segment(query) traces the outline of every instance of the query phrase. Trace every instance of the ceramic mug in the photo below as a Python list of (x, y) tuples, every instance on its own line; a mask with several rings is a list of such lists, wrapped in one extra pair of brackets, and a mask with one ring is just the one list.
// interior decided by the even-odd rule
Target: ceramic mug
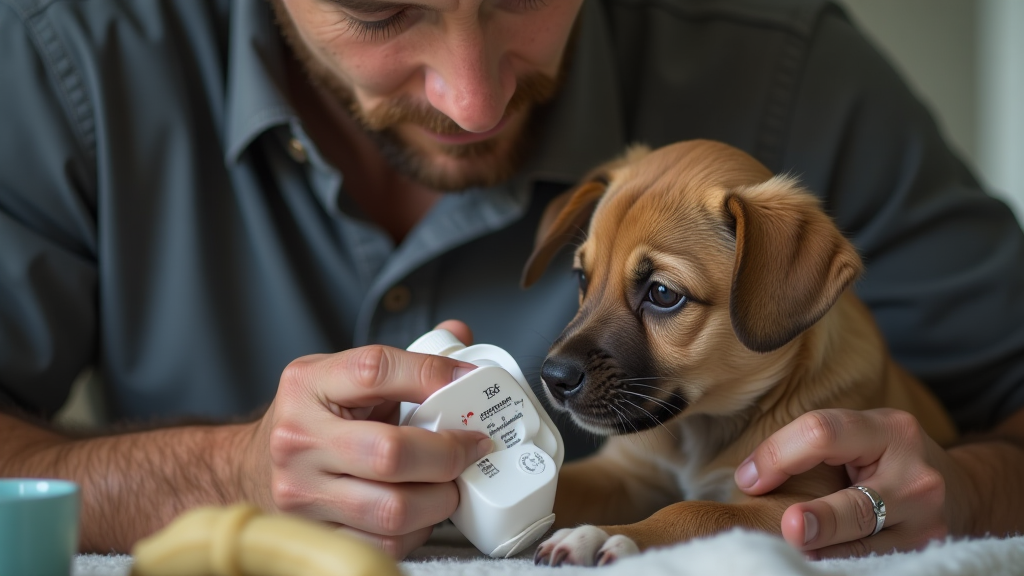
[(0, 478), (0, 576), (68, 576), (78, 547), (80, 494), (78, 485), (67, 480), (11, 478)]

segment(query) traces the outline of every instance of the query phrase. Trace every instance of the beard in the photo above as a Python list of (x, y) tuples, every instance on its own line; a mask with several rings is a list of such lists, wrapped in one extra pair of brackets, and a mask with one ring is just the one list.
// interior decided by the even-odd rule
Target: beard
[[(460, 191), (468, 188), (493, 186), (510, 178), (524, 163), (539, 131), (543, 108), (559, 90), (569, 58), (569, 48), (565, 50), (558, 74), (554, 77), (536, 72), (517, 78), (516, 89), (507, 105), (501, 122), (509, 122), (503, 132), (487, 140), (462, 144), (438, 144), (426, 149), (402, 137), (399, 128), (405, 126), (417, 126), (429, 132), (444, 135), (470, 134), (450, 118), (428, 104), (403, 95), (392, 98), (367, 111), (355, 97), (350, 87), (314, 55), (311, 48), (304, 42), (281, 0), (271, 0), (277, 23), (288, 46), (312, 83), (342, 104), (359, 126), (377, 146), (385, 159), (395, 170), (418, 184), (437, 191)], [(573, 32), (567, 46), (573, 45)]]

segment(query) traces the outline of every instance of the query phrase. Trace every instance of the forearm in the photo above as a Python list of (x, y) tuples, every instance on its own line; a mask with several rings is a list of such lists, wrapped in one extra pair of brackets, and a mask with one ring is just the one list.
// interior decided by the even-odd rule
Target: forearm
[(0, 476), (50, 477), (72, 479), (82, 487), (81, 551), (127, 552), (135, 541), (158, 530), (181, 512), (196, 506), (255, 499), (257, 478), (242, 467), (252, 429), (251, 425), (199, 426), (178, 427), (86, 439), (71, 439), (5, 415), (0, 415), (0, 437), (5, 439), (0, 448)]
[[(981, 536), (987, 534), (999, 536), (1024, 532), (1024, 493), (1021, 489), (1024, 484), (1024, 410), (1018, 412), (991, 433), (967, 439), (964, 443), (950, 449), (949, 453), (962, 473), (961, 477), (968, 486), (947, 486), (947, 500), (963, 498), (959, 513), (953, 516), (955, 524), (950, 527), (953, 534)], [(962, 494), (948, 494), (950, 488), (959, 490)]]

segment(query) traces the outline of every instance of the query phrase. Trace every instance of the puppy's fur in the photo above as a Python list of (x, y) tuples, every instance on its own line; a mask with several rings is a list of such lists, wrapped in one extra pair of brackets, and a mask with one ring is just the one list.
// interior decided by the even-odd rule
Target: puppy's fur
[(791, 178), (774, 175), (746, 153), (715, 141), (689, 141), (652, 151), (641, 147), (596, 170), (579, 187), (552, 203), (541, 223), (536, 248), (524, 271), (523, 284), (529, 286), (539, 277), (555, 253), (589, 223), (589, 232), (574, 258), (581, 281), (580, 310), (553, 345), (541, 371), (550, 401), (585, 429), (613, 436), (597, 455), (562, 469), (555, 512), (562, 527), (587, 522), (606, 525), (560, 531), (537, 550), (542, 561), (588, 564), (740, 526), (779, 534), (782, 514), (789, 505), (823, 496), (850, 486), (844, 468), (823, 465), (794, 477), (768, 495), (752, 498), (737, 490), (733, 471), (762, 440), (803, 413), (820, 408), (897, 408), (913, 414), (940, 445), (955, 439), (955, 428), (935, 398), (916, 380), (893, 362), (867, 309), (848, 288), (863, 270), (859, 255), (820, 208), (818, 201)]

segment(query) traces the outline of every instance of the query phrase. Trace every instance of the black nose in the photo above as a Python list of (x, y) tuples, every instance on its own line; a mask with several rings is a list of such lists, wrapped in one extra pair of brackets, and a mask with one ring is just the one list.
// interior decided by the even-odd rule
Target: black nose
[(585, 377), (582, 367), (574, 361), (555, 357), (549, 357), (544, 361), (541, 371), (542, 378), (553, 397), (559, 402), (564, 402), (565, 398), (578, 392), (583, 388)]

